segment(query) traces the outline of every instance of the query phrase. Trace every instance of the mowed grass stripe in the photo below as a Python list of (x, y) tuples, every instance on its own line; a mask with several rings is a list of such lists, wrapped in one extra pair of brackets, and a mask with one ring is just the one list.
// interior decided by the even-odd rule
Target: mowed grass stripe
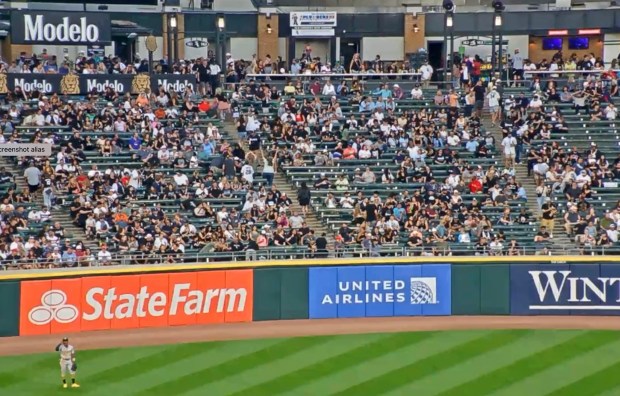
[[(583, 331), (545, 331), (545, 333), (533, 332), (512, 343), (476, 357), (442, 371), (435, 373), (415, 382), (408, 384), (382, 396), (419, 395), (428, 395), (442, 392), (467, 382), (483, 373), (489, 372), (535, 353), (564, 342), (578, 335)], [(520, 393), (524, 395), (529, 393)], [(519, 393), (511, 393), (514, 395)]]
[[(575, 357), (563, 363), (537, 373), (511, 385), (502, 388), (497, 391), (492, 393), (492, 396), (535, 395), (543, 395), (586, 377), (594, 373), (604, 367), (614, 364), (620, 360), (620, 339), (615, 342), (592, 350)], [(541, 339), (549, 337), (543, 337), (544, 333), (539, 336)]]
[(170, 346), (163, 350), (157, 350), (145, 356), (138, 356), (135, 358), (129, 358), (118, 361), (116, 366), (93, 374), (84, 378), (89, 384), (95, 385), (103, 383), (125, 380), (132, 377), (151, 370), (156, 367), (158, 367), (199, 354), (213, 350), (221, 346), (221, 343), (202, 343), (200, 344), (179, 344)]
[(491, 351), (518, 340), (526, 335), (529, 331), (514, 331), (495, 332), (445, 351), (415, 362), (370, 380), (359, 383), (335, 394), (341, 396), (378, 395), (398, 388), (408, 383), (413, 382), (432, 374), (464, 362), (474, 357)]
[[(102, 394), (111, 395), (121, 395), (127, 392), (127, 388), (139, 393), (145, 388), (149, 388), (200, 369), (205, 369), (245, 355), (253, 353), (283, 341), (280, 339), (265, 339), (263, 340), (248, 340), (221, 342), (219, 347), (198, 353), (182, 360), (177, 360), (175, 356), (169, 352), (168, 346), (160, 346), (160, 354), (168, 356), (169, 363), (157, 366), (150, 365), (150, 370), (120, 381), (103, 384), (99, 384), (96, 388), (100, 389)], [(84, 385), (88, 387), (88, 381), (83, 381)]]
[(251, 392), (244, 391), (263, 382), (272, 380), (310, 365), (319, 364), (333, 357), (364, 346), (377, 340), (389, 337), (389, 334), (365, 334), (363, 335), (331, 336), (329, 341), (288, 355), (264, 365), (259, 365), (236, 375), (230, 376), (203, 387), (196, 388), (189, 392), (183, 393), (183, 396), (202, 396), (206, 394), (223, 395), (241, 394), (248, 395), (273, 395), (271, 390), (255, 390)]
[(613, 342), (617, 340), (617, 334), (610, 332), (604, 332), (588, 331), (574, 338), (514, 362), (508, 365), (486, 373), (465, 383), (439, 394), (441, 396), (461, 396), (465, 394), (470, 394), (479, 396), (486, 395), (496, 390), (511, 384), (568, 360), (580, 355), (586, 352)]
[(472, 331), (430, 332), (432, 336), (420, 342), (406, 346), (385, 355), (363, 361), (352, 362), (346, 367), (336, 373), (315, 379), (311, 377), (306, 379), (302, 386), (285, 393), (286, 396), (306, 396), (329, 395), (345, 389), (350, 385), (366, 381), (415, 362), (426, 358), (492, 333), (486, 330)]
[(213, 382), (234, 375), (241, 373), (256, 366), (264, 364), (268, 364), (285, 356), (328, 341), (331, 337), (303, 337), (299, 338), (286, 339), (278, 343), (255, 352), (217, 365), (191, 372), (187, 374), (159, 384), (158, 384), (135, 394), (140, 396), (165, 395), (172, 395), (184, 393)]
[(297, 370), (236, 392), (228, 396), (261, 395), (274, 395), (293, 390), (302, 385), (310, 379), (316, 380), (329, 375), (335, 374), (353, 364), (374, 359), (411, 345), (416, 344), (433, 336), (433, 333), (423, 333), (401, 333), (393, 334), (357, 347), (353, 349), (327, 359), (308, 365)]
[(545, 396), (580, 396), (587, 395), (592, 396), (601, 394), (619, 386), (620, 386), (620, 361), (619, 361), (596, 372), (579, 380), (567, 385), (548, 394)]
[[(14, 391), (21, 388), (30, 388), (35, 386), (39, 382), (44, 385), (55, 384), (59, 382), (60, 374), (59, 355), (56, 351), (45, 354), (4, 357), (0, 360), (0, 366), (4, 368), (15, 368), (10, 372), (7, 371), (0, 373), (0, 389)], [(95, 364), (101, 368), (101, 357), (118, 355), (119, 352), (132, 353), (125, 350), (99, 350), (97, 351), (88, 351), (78, 352), (77, 356), (80, 373), (87, 372), (89, 368)], [(83, 371), (82, 367), (86, 367)]]

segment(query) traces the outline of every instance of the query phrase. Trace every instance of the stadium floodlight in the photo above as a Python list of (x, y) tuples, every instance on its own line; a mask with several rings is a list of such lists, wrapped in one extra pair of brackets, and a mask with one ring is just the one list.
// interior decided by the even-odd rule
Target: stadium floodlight
[(495, 15), (494, 20), (494, 25), (495, 27), (499, 27), (502, 26), (503, 20), (502, 15), (498, 13), (498, 14)]
[(453, 16), (451, 13), (446, 16), (446, 27), (451, 28), (452, 28), (454, 24)]

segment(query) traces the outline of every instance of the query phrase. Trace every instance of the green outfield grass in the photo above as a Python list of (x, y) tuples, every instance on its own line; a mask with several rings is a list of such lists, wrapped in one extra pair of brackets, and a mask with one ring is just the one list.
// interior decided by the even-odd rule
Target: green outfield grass
[(0, 358), (0, 395), (51, 395), (70, 394), (115, 396), (134, 395), (256, 396), (260, 395), (315, 396), (329, 395), (346, 396), (380, 395), (497, 396), (569, 396), (620, 395), (620, 338), (617, 331), (519, 331), (469, 331), (380, 334), (252, 340), (89, 351), (80, 351), (79, 338), (73, 340), (78, 351), (80, 389), (64, 389), (60, 387), (58, 361), (56, 353)]

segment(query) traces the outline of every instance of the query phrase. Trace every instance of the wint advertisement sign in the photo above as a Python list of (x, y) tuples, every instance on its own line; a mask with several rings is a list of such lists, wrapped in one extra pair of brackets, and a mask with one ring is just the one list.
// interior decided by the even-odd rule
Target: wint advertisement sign
[(511, 315), (620, 315), (620, 265), (612, 264), (575, 264), (551, 265), (511, 265)]
[(110, 15), (105, 13), (64, 12), (44, 11), (11, 11), (11, 43), (17, 44), (70, 45), (78, 45), (107, 44), (111, 42), (111, 24)]
[(323, 318), (415, 316), (428, 315), (451, 315), (451, 266), (446, 264), (430, 265), (328, 267), (309, 268), (309, 315), (310, 319)]

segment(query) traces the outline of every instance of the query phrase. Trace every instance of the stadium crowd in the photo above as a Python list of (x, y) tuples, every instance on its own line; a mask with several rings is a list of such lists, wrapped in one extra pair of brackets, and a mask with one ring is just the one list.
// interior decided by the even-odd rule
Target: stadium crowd
[[(0, 143), (20, 142), (51, 143), (58, 147), (53, 158), (18, 158), (30, 189), (16, 193), (15, 175), (2, 169), (0, 182), (7, 186), (0, 208), (3, 223), (0, 256), (5, 267), (17, 264), (20, 268), (186, 261), (192, 252), (233, 254), (239, 259), (256, 260), (267, 248), (307, 249), (306, 256), (327, 256), (327, 235), (316, 236), (305, 220), (311, 207), (322, 211), (340, 210), (352, 219), (334, 226), (334, 247), (338, 255), (353, 251), (374, 256), (388, 254), (392, 246), (404, 247), (412, 254), (434, 255), (460, 254), (459, 244), (478, 255), (517, 255), (531, 252), (514, 233), (536, 226), (536, 214), (526, 210), (527, 192), (516, 176), (515, 165), (526, 161), (537, 183), (536, 198), (542, 214), (540, 228), (532, 240), (537, 254), (549, 254), (556, 217), (561, 216), (554, 199), (564, 196), (568, 202), (563, 217), (565, 231), (583, 247), (612, 246), (617, 242), (620, 204), (609, 210), (601, 220), (591, 203), (594, 188), (619, 180), (620, 159), (608, 160), (593, 141), (590, 150), (566, 149), (553, 137), (570, 133), (563, 116), (571, 110), (591, 121), (614, 120), (617, 114), (607, 90), (616, 78), (590, 76), (560, 89), (556, 81), (533, 80), (531, 93), (508, 94), (502, 81), (464, 80), (460, 86), (430, 92), (424, 79), (407, 91), (391, 80), (369, 91), (361, 80), (330, 81), (316, 78), (306, 85), (293, 80), (280, 87), (267, 81), (243, 80), (229, 95), (211, 81), (211, 60), (200, 60), (177, 72), (197, 72), (199, 94), (189, 88), (182, 92), (157, 91), (134, 96), (115, 93), (111, 87), (79, 99), (18, 89), (6, 96)], [(322, 169), (301, 182), (298, 197), (288, 197), (273, 184), (274, 173), (302, 167)], [(75, 225), (84, 229), (84, 240), (76, 234), (67, 239), (53, 212), (68, 210)], [(485, 103), (504, 135), (499, 143), (481, 122)], [(115, 60), (84, 59), (79, 67), (117, 69)], [(241, 142), (234, 143), (221, 129), (221, 121), (233, 118)], [(349, 172), (331, 173), (330, 168), (347, 167), (347, 161), (357, 165)], [(227, 55), (227, 68), (239, 65)], [(118, 66), (119, 72), (133, 72), (129, 66)], [(295, 198), (302, 210), (291, 210)], [(32, 72), (42, 64), (31, 61)], [(307, 56), (303, 68), (312, 67)]]

